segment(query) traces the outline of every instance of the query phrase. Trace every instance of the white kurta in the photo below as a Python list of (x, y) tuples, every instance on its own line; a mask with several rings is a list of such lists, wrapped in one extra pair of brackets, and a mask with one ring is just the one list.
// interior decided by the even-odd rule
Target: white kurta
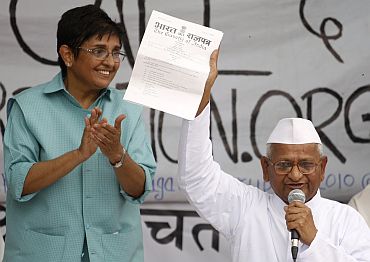
[[(292, 261), (290, 249), (290, 234), (286, 228), (284, 206), (286, 205), (278, 196), (264, 192), (252, 186), (247, 185), (221, 170), (219, 165), (213, 160), (212, 151), (212, 145), (209, 139), (209, 104), (202, 114), (192, 121), (183, 120), (179, 150), (179, 185), (185, 192), (190, 202), (196, 209), (198, 213), (224, 235), (230, 243), (232, 258), (234, 262), (268, 262), (277, 261), (281, 262)], [(370, 230), (361, 216), (351, 207), (334, 201), (322, 198), (318, 192), (313, 199), (305, 204), (312, 210), (315, 225), (319, 231), (310, 246), (300, 244), (297, 262), (313, 262), (370, 261)]]
[(351, 198), (351, 199), (348, 204), (358, 210), (361, 215), (363, 216), (369, 227), (370, 227), (370, 203), (369, 205), (370, 199), (370, 183), (366, 188)]

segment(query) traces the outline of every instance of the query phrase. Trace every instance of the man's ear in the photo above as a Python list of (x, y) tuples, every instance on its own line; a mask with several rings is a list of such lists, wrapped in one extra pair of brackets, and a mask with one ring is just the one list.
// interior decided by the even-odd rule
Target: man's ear
[(262, 156), (260, 160), (260, 163), (262, 168), (263, 174), (263, 178), (265, 182), (269, 182), (269, 162), (267, 158), (268, 157)]
[(61, 45), (59, 49), (59, 54), (63, 60), (66, 66), (69, 67), (72, 65), (74, 58), (74, 56), (72, 50), (66, 45)]
[(321, 156), (321, 160), (320, 171), (321, 172), (320, 175), (321, 181), (323, 181), (325, 177), (325, 173), (326, 167), (328, 160), (327, 156), (323, 156), (322, 158)]

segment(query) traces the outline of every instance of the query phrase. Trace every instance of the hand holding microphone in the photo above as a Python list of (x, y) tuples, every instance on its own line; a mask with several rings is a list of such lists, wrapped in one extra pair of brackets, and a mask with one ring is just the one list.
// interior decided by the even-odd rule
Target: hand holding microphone
[(310, 208), (305, 205), (305, 195), (303, 191), (298, 189), (294, 189), (289, 193), (288, 198), (289, 206), (285, 207), (286, 214), (285, 216), (287, 228), (291, 231), (292, 248), (292, 252), (293, 260), (295, 261), (298, 251), (298, 244), (299, 240), (306, 245), (310, 245), (316, 235), (317, 231)]

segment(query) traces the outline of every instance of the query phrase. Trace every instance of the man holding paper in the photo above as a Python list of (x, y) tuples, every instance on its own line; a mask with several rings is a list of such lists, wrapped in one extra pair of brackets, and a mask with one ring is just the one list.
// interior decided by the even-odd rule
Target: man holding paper
[[(195, 206), (197, 212), (226, 237), (230, 243), (233, 262), (252, 261), (295, 261), (295, 257), (292, 258), (290, 241), (291, 235), (289, 231), (296, 232), (300, 240), (296, 245), (298, 252), (297, 261), (313, 262), (318, 261), (370, 261), (370, 231), (362, 217), (350, 207), (321, 197), (319, 187), (324, 178), (327, 158), (323, 153), (321, 141), (311, 121), (299, 118), (281, 119), (273, 131), (267, 143), (267, 155), (261, 158), (261, 164), (264, 180), (270, 183), (274, 192), (271, 194), (245, 184), (221, 170), (220, 166), (212, 158), (212, 144), (209, 138), (210, 98), (211, 89), (217, 76), (217, 63), (218, 51), (213, 51), (210, 61), (210, 72), (195, 119), (191, 121), (183, 120), (179, 149), (179, 185), (185, 192), (190, 203)], [(294, 189), (299, 189), (305, 201), (289, 201), (288, 197)]]

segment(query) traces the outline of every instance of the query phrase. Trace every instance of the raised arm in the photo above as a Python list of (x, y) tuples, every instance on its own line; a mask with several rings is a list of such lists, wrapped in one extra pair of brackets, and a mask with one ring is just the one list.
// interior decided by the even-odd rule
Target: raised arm
[(236, 231), (239, 220), (243, 215), (248, 204), (245, 203), (251, 203), (251, 199), (244, 199), (250, 197), (251, 194), (246, 194), (247, 190), (247, 186), (232, 176), (222, 171), (218, 163), (213, 159), (209, 128), (210, 124), (210, 108), (209, 104), (211, 89), (217, 76), (217, 61), (218, 51), (214, 51), (210, 59), (210, 74), (205, 86), (203, 97), (198, 110), (197, 117), (191, 121), (183, 120), (178, 153), (179, 157), (178, 164), (179, 184), (180, 188), (184, 191), (190, 203), (196, 208), (197, 212), (223, 234), (228, 237), (232, 236)]

